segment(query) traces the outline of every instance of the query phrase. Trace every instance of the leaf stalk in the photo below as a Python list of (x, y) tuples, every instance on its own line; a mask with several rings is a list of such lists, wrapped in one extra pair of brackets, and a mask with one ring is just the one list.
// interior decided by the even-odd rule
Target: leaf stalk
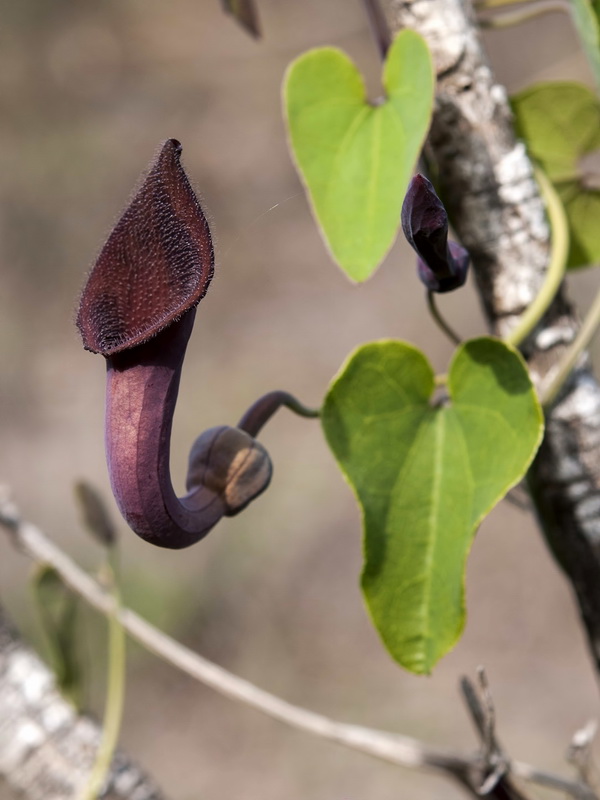
[(426, 295), (428, 308), (431, 315), (437, 325), (440, 329), (454, 344), (459, 345), (463, 342), (461, 339), (445, 320), (439, 310), (435, 298), (435, 294), (431, 290), (427, 290)]
[(112, 610), (107, 614), (108, 624), (108, 669), (105, 708), (101, 741), (88, 783), (82, 795), (82, 800), (96, 800), (99, 796), (109, 772), (114, 753), (118, 744), (124, 708), (126, 672), (126, 638), (125, 631), (119, 617), (122, 606), (117, 576), (118, 572), (114, 549), (111, 548), (106, 570), (110, 581), (110, 593), (114, 602)]
[(310, 418), (318, 418), (320, 414), (320, 409), (311, 408), (304, 405), (288, 392), (276, 390), (262, 396), (247, 410), (236, 426), (255, 438), (269, 420), (281, 407), (285, 407), (301, 417)]

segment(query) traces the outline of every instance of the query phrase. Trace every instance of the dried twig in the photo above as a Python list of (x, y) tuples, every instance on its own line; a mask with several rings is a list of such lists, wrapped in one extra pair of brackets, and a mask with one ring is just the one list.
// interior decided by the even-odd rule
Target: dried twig
[(481, 759), (480, 769), (481, 775), (477, 793), (483, 796), (494, 795), (492, 796), (511, 798), (511, 800), (528, 800), (527, 795), (510, 780), (510, 763), (502, 749), (496, 737), (496, 720), (495, 709), (486, 673), (483, 667), (478, 667), (477, 674), (479, 691), (467, 677), (461, 678), (461, 689), (469, 711), (482, 742), (480, 759)]
[[(409, 737), (336, 721), (325, 716), (291, 704), (234, 675), (192, 651), (154, 627), (130, 609), (120, 608), (118, 618), (129, 635), (161, 658), (221, 694), (250, 706), (292, 727), (372, 756), (407, 768), (437, 770), (457, 781), (475, 797), (480, 796), (475, 776), (481, 775), (481, 754), (467, 755), (433, 747)], [(0, 523), (11, 536), (16, 547), (34, 561), (51, 565), (69, 586), (95, 608), (105, 614), (115, 613), (114, 600), (102, 587), (45, 536), (39, 528), (21, 518), (6, 490), (0, 487)], [(510, 760), (507, 764), (507, 774), (566, 793), (577, 800), (600, 800), (592, 790), (583, 783), (545, 772), (525, 763)], [(518, 800), (523, 796), (497, 793), (488, 796)]]

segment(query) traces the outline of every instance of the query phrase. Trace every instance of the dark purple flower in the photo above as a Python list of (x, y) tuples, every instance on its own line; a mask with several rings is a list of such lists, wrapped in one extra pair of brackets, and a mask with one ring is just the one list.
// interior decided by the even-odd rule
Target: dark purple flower
[(417, 264), (419, 277), (429, 291), (442, 293), (451, 291), (465, 284), (470, 257), (468, 253), (461, 245), (448, 241), (448, 219), (446, 211), (429, 180), (418, 173), (411, 181), (403, 204), (401, 217), (403, 231), (407, 240), (419, 256)]
[(207, 221), (180, 164), (181, 144), (173, 139), (166, 141), (137, 193), (107, 240), (83, 290), (77, 321), (85, 348), (107, 357), (106, 451), (113, 492), (124, 518), (138, 535), (159, 546), (181, 549), (199, 540), (224, 516), (236, 514), (267, 487), (271, 476), (271, 463), (265, 449), (246, 431), (224, 426), (204, 432), (192, 446), (185, 497), (177, 498), (170, 479), (169, 456), (171, 428), (184, 356), (193, 325), (196, 306), (206, 292), (213, 273), (213, 246)]

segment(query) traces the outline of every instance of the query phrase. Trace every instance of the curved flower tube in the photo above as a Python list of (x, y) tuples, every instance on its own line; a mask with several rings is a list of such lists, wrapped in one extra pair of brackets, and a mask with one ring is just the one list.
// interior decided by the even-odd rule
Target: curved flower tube
[(82, 293), (77, 321), (86, 349), (103, 354), (107, 360), (106, 453), (113, 492), (124, 519), (139, 536), (156, 545), (176, 549), (186, 547), (203, 538), (222, 517), (236, 514), (268, 486), (272, 471), (269, 455), (247, 432), (224, 426), (207, 431), (195, 441), (190, 456), (186, 495), (178, 499), (172, 487), (169, 465), (170, 435), (184, 356), (193, 325), (196, 306), (206, 292), (213, 273), (214, 256), (208, 224), (179, 161), (182, 146), (172, 138), (165, 143), (136, 194), (104, 246)]

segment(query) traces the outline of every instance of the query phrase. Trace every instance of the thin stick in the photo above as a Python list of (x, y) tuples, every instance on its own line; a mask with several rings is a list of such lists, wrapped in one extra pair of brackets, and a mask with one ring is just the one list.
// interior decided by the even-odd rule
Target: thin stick
[(461, 339), (443, 318), (437, 306), (435, 295), (431, 290), (427, 290), (426, 293), (428, 308), (435, 322), (442, 331), (454, 344), (459, 345), (463, 342)]
[(390, 29), (380, 6), (378, 0), (364, 0), (364, 4), (366, 9), (375, 39), (383, 59), (385, 59), (388, 50), (392, 40)]
[[(406, 768), (431, 769), (445, 772), (468, 787), (468, 778), (477, 762), (477, 758), (430, 746), (409, 737), (336, 721), (325, 716), (291, 704), (234, 675), (192, 651), (156, 628), (130, 609), (123, 607), (117, 609), (113, 598), (66, 554), (50, 541), (40, 529), (21, 518), (5, 487), (0, 487), (0, 523), (11, 535), (16, 547), (34, 561), (51, 565), (68, 585), (92, 606), (106, 615), (114, 613), (130, 636), (161, 658), (223, 695), (243, 703), (290, 726), (377, 758)], [(594, 792), (584, 784), (542, 771), (526, 763), (512, 760), (509, 771), (515, 776), (568, 794), (579, 800), (600, 800)]]

